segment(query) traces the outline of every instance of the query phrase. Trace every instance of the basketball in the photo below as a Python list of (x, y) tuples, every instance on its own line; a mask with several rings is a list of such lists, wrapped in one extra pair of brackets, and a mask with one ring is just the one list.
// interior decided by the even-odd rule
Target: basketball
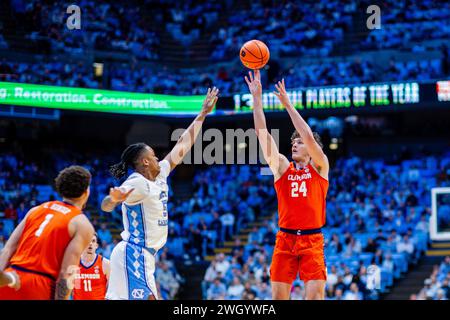
[(260, 69), (264, 67), (268, 62), (270, 57), (270, 53), (268, 48), (266, 44), (261, 41), (257, 40), (250, 40), (243, 45), (240, 50), (240, 59), (244, 66), (250, 69)]

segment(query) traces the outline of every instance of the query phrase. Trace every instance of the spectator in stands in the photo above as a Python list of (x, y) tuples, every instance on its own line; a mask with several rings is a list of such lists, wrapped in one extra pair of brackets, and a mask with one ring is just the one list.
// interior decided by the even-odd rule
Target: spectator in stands
[(238, 277), (234, 277), (232, 282), (227, 291), (227, 298), (233, 300), (241, 299), (244, 291), (244, 287)]
[(242, 295), (242, 299), (245, 300), (255, 300), (256, 296), (257, 296), (257, 292), (252, 288), (252, 284), (250, 282), (246, 282), (244, 286), (244, 290)]
[(28, 209), (26, 209), (25, 204), (24, 202), (21, 202), (17, 210), (18, 223), (20, 223), (27, 213), (28, 211)]
[(248, 239), (249, 243), (257, 242), (255, 243), (262, 243), (263, 238), (262, 234), (261, 234), (256, 226), (255, 225), (249, 235), (249, 237)]
[(336, 284), (335, 287), (336, 292), (339, 289), (343, 291), (345, 291), (346, 290), (348, 286), (344, 283), (344, 279), (343, 275), (338, 275), (338, 279)]
[(444, 292), (444, 294), (447, 300), (450, 300), (450, 287), (449, 283), (450, 283), (449, 279), (445, 279), (442, 281), (441, 288)]
[(8, 235), (4, 227), (4, 224), (1, 220), (0, 222), (0, 236), (2, 236), (3, 238), (7, 238), (9, 237), (9, 233)]
[(345, 295), (344, 296), (344, 300), (363, 300), (363, 296), (361, 292), (360, 292), (357, 284), (355, 283), (351, 283), (350, 288), (350, 290), (346, 291)]
[(268, 281), (262, 281), (259, 285), (257, 298), (260, 300), (272, 300), (272, 292), (271, 288), (268, 283)]
[(330, 300), (345, 300), (343, 294), (343, 290), (339, 288), (335, 290), (335, 296)]
[(223, 253), (219, 253), (216, 257), (216, 265), (215, 269), (216, 271), (221, 273), (222, 274), (226, 274), (230, 266), (230, 264), (228, 260), (226, 259), (224, 254)]
[(349, 267), (347, 266), (345, 266), (344, 269), (343, 281), (346, 286), (350, 286), (353, 280), (353, 275)]
[(14, 207), (13, 203), (9, 203), (7, 207), (4, 211), (4, 217), (13, 221), (17, 221), (17, 211)]
[(291, 300), (304, 300), (305, 298), (305, 294), (303, 288), (299, 285), (301, 284), (295, 284), (293, 289), (291, 293)]
[(186, 246), (187, 248), (187, 252), (196, 260), (198, 260), (202, 252), (202, 236), (200, 230), (192, 223), (191, 223), (187, 232), (187, 242)]
[(364, 249), (364, 252), (375, 253), (378, 247), (376, 243), (372, 238), (368, 238), (367, 243), (367, 244)]
[(156, 277), (160, 283), (161, 289), (162, 290), (167, 292), (170, 299), (174, 299), (177, 293), (180, 286), (180, 284), (172, 272), (169, 268), (168, 264), (163, 261), (159, 263), (159, 268), (156, 269)]
[(104, 241), (107, 243), (111, 243), (112, 241), (112, 235), (110, 231), (107, 227), (106, 223), (101, 223), (100, 226), (100, 230), (97, 231), (97, 233), (99, 237), (102, 242)]
[(412, 255), (414, 251), (414, 245), (412, 241), (410, 240), (408, 235), (404, 235), (403, 239), (399, 242), (398, 243), (396, 248), (398, 253), (402, 253), (405, 252), (409, 254), (410, 255)]
[(338, 280), (338, 278), (337, 269), (335, 265), (332, 265), (331, 268), (330, 272), (327, 275), (327, 286), (328, 286), (332, 288), (337, 284)]
[(341, 253), (343, 249), (343, 247), (342, 243), (341, 243), (338, 235), (337, 234), (333, 234), (332, 237), (332, 239), (329, 245), (333, 252), (337, 253)]
[(0, 234), (0, 250), (4, 248), (5, 242), (6, 242), (5, 239), (4, 235)]
[(446, 292), (442, 289), (438, 289), (437, 291), (436, 298), (433, 300), (448, 300), (448, 298), (446, 296)]
[(234, 229), (235, 218), (233, 214), (231, 212), (227, 212), (220, 217), (220, 219), (222, 223), (222, 239), (227, 240), (231, 239)]
[[(108, 259), (110, 258), (112, 251), (114, 247), (113, 243), (109, 243), (106, 241), (102, 240), (100, 249), (102, 256), (103, 256)], [(116, 244), (118, 243), (117, 240), (115, 240)]]
[(422, 214), (420, 220), (415, 227), (416, 232), (417, 231), (420, 231), (426, 233), (429, 231), (429, 223), (426, 215)]
[(210, 226), (210, 230), (211, 230), (215, 232), (217, 236), (215, 245), (216, 247), (221, 243), (223, 243), (224, 239), (221, 237), (223, 236), (222, 229), (222, 222), (220, 218), (219, 214), (217, 211), (213, 211), (213, 219), (211, 222)]
[(351, 257), (360, 253), (361, 253), (361, 245), (359, 241), (357, 240), (352, 236), (351, 236), (348, 241), (348, 243), (345, 247), (345, 249), (343, 253), (343, 255), (347, 257)]
[(392, 259), (392, 257), (390, 253), (387, 253), (385, 256), (385, 258), (381, 266), (390, 272), (393, 272), (394, 270), (394, 263)]
[[(204, 278), (202, 282), (202, 290), (204, 294), (204, 296), (207, 291), (207, 290), (213, 282), (218, 276), (218, 271), (217, 273), (216, 266), (217, 262), (215, 258), (208, 267), (205, 274)], [(203, 297), (206, 298), (206, 296)]]
[(209, 288), (207, 292), (207, 299), (210, 300), (224, 300), (226, 296), (227, 291), (225, 286), (221, 281), (221, 279), (217, 277), (218, 278), (215, 278), (213, 282)]
[(444, 260), (439, 267), (439, 273), (444, 274), (446, 274), (450, 272), (450, 256), (446, 256)]

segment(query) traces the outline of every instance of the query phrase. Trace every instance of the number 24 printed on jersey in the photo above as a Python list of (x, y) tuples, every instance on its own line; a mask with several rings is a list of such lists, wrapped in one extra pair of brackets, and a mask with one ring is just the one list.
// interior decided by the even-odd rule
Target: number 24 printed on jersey
[(296, 181), (291, 183), (291, 197), (298, 197), (301, 195), (306, 198), (307, 194), (306, 181), (303, 181), (300, 183)]

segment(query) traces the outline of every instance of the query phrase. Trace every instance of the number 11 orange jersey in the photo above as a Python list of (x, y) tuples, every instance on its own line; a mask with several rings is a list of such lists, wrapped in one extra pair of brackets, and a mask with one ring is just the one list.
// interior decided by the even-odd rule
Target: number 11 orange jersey
[(93, 263), (89, 266), (85, 266), (80, 260), (80, 266), (79, 273), (75, 279), (75, 286), (73, 292), (73, 300), (104, 300), (105, 298), (107, 287), (107, 278), (104, 272), (103, 267), (103, 259), (104, 259), (101, 255), (97, 255)]

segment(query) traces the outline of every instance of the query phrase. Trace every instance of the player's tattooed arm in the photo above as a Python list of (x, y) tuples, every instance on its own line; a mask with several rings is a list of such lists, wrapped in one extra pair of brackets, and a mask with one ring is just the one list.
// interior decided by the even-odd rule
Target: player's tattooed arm
[(212, 87), (214, 88), (209, 88), (206, 96), (203, 102), (201, 111), (187, 129), (183, 133), (178, 140), (176, 144), (172, 150), (167, 155), (164, 160), (167, 160), (170, 164), (170, 170), (172, 170), (182, 161), (184, 157), (189, 151), (195, 142), (196, 139), (201, 130), (204, 121), (207, 115), (211, 112), (215, 105), (218, 99), (219, 89)]
[(69, 298), (71, 291), (69, 288), (67, 279), (59, 279), (56, 284), (55, 295), (55, 300), (66, 300)]
[(131, 193), (132, 191), (133, 193), (134, 188), (131, 189), (127, 191), (125, 191), (118, 187), (113, 187), (115, 188), (110, 188), (110, 192), (109, 195), (104, 198), (101, 204), (101, 209), (106, 212), (112, 212), (118, 204), (119, 204), (126, 200)]

